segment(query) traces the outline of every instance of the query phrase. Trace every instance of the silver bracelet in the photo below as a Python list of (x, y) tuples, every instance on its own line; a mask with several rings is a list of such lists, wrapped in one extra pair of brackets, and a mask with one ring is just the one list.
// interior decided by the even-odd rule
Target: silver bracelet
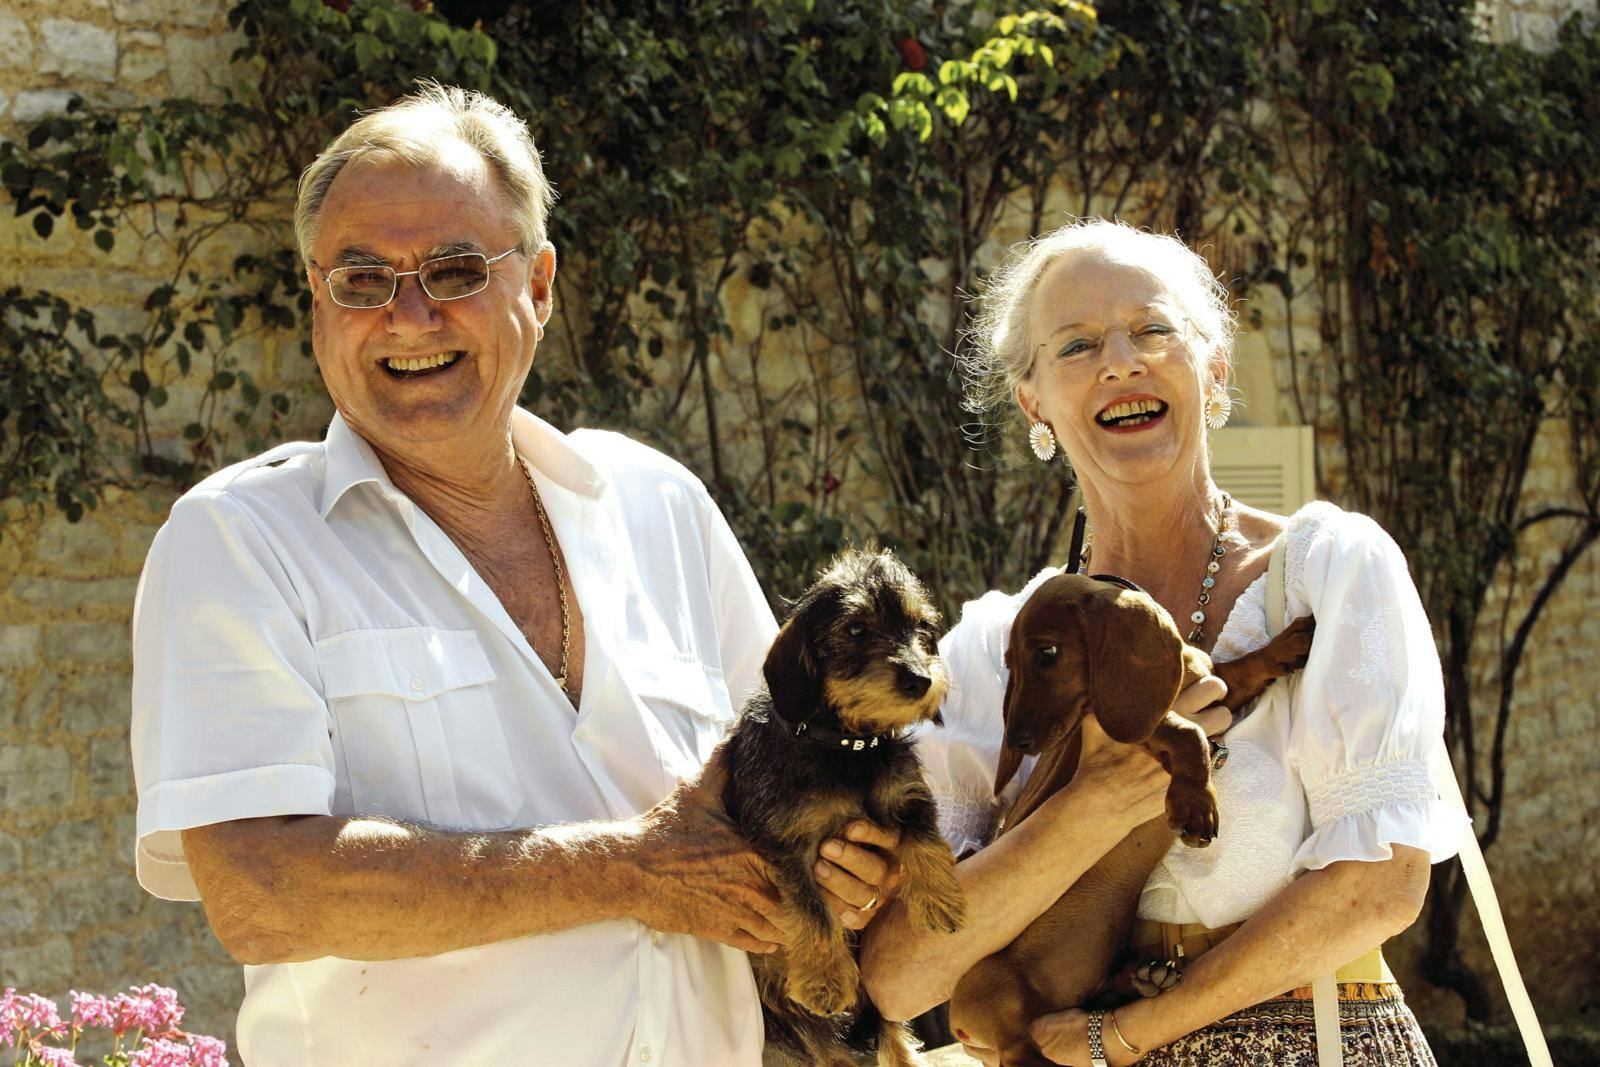
[(1088, 1014), (1087, 1033), (1089, 1049), (1091, 1060), (1091, 1067), (1109, 1067), (1102, 1039), (1102, 1029), (1105, 1011), (1093, 1011)]

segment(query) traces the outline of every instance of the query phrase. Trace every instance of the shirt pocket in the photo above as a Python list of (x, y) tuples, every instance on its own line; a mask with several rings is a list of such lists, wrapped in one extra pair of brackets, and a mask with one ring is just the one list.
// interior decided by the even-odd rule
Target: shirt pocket
[(662, 652), (649, 645), (634, 645), (627, 648), (625, 672), (635, 694), (649, 718), (649, 729), (670, 782), (696, 774), (737, 718), (722, 671), (694, 659)]
[(456, 830), (491, 830), (509, 827), (523, 805), (523, 793), (489, 685), (497, 677), (474, 632), (416, 628), (350, 631), (320, 640), (316, 646), (327, 701), (334, 721), (341, 777), (348, 782), (353, 814), (383, 814)]

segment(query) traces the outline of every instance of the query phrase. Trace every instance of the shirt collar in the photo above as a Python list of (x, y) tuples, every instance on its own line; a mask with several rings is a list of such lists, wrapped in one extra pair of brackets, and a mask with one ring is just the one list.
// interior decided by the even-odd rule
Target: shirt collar
[[(515, 450), (532, 468), (556, 484), (580, 496), (597, 499), (605, 490), (607, 482), (603, 474), (574, 447), (569, 436), (530, 412), (516, 407), (512, 419), (512, 439)], [(408, 500), (393, 484), (371, 445), (351, 428), (337, 411), (331, 421), (325, 440), (326, 474), (320, 512), (324, 519), (349, 488), (368, 482), (376, 483), (385, 495), (398, 500)]]

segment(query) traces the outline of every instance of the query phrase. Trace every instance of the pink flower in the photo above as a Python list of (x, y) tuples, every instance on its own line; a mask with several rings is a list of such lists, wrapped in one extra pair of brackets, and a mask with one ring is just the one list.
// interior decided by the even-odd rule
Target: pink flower
[(226, 1043), (220, 1039), (198, 1034), (186, 1034), (191, 1047), (191, 1067), (229, 1067), (226, 1055)]
[(185, 1013), (174, 990), (153, 983), (140, 987), (131, 987), (128, 994), (118, 994), (112, 1004), (114, 1013), (113, 1032), (119, 1036), (131, 1028), (140, 1028), (148, 1035), (165, 1035), (173, 1032)]
[(13, 1044), (15, 1037), (15, 1032), (21, 1028), (17, 1015), (16, 992), (14, 988), (7, 987), (0, 999), (0, 1042), (9, 1047)]
[(73, 1022), (79, 1028), (94, 1026), (113, 1027), (115, 1023), (115, 1007), (110, 999), (99, 995), (79, 992), (75, 990), (70, 992)]
[(188, 1045), (162, 1038), (146, 1038), (131, 1060), (130, 1067), (190, 1067), (190, 1049)]
[(24, 994), (16, 998), (16, 1014), (25, 1028), (39, 1030), (51, 1033), (65, 1032), (65, 1028), (60, 1019), (57, 1006), (53, 1000), (36, 994)]
[(80, 1067), (71, 1050), (57, 1047), (45, 1046), (36, 1041), (30, 1045), (30, 1053), (44, 1067)]

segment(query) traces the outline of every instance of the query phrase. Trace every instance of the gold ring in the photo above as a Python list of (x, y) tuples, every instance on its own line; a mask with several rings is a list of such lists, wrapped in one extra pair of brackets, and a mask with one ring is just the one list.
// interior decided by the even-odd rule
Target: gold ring
[(870, 901), (860, 907), (858, 910), (863, 911), (869, 911), (876, 907), (880, 901), (879, 895), (875, 892)]

